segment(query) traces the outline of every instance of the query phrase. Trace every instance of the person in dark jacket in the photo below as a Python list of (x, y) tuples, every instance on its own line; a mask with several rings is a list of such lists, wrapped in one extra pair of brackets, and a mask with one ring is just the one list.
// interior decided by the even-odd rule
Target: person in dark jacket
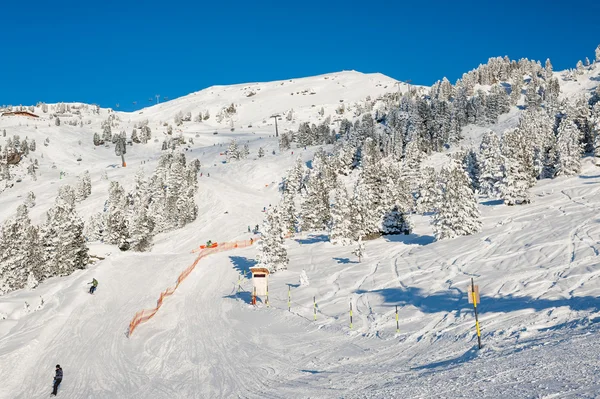
[(53, 390), (52, 395), (56, 396), (58, 387), (60, 384), (62, 380), (63, 376), (63, 371), (61, 367), (57, 363), (56, 367), (56, 371), (54, 379)]

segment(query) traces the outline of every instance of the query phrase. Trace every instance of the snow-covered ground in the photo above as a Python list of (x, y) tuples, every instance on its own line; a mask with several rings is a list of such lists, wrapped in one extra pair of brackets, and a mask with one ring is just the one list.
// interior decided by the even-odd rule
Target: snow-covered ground
[[(49, 395), (55, 364), (60, 363), (66, 373), (58, 396), (75, 398), (318, 398), (545, 397), (593, 398), (600, 388), (598, 355), (600, 274), (599, 254), (600, 169), (587, 157), (580, 176), (541, 181), (532, 191), (532, 204), (508, 207), (497, 201), (481, 200), (483, 230), (475, 235), (435, 243), (428, 217), (415, 217), (415, 233), (409, 236), (394, 236), (366, 242), (366, 257), (360, 264), (351, 253), (354, 248), (330, 245), (324, 234), (311, 234), (288, 239), (289, 269), (270, 276), (268, 308), (261, 300), (256, 308), (249, 304), (251, 281), (242, 279), (243, 292), (237, 293), (237, 281), (254, 263), (256, 247), (222, 252), (204, 258), (151, 320), (140, 325), (130, 337), (125, 336), (134, 313), (154, 306), (158, 297), (198, 255), (190, 252), (208, 240), (223, 242), (249, 238), (246, 227), (262, 223), (262, 209), (279, 201), (278, 182), (298, 155), (309, 161), (315, 148), (281, 154), (269, 126), (213, 135), (213, 128), (188, 134), (196, 140), (186, 155), (201, 160), (203, 177), (199, 178), (199, 219), (181, 229), (157, 236), (151, 253), (120, 252), (115, 246), (91, 245), (90, 254), (106, 258), (67, 277), (49, 279), (34, 290), (20, 290), (0, 297), (0, 398), (37, 398)], [(141, 166), (151, 172), (161, 151), (158, 143), (128, 147), (127, 168), (121, 168), (112, 148), (91, 147), (91, 137), (103, 115), (89, 127), (47, 126), (50, 121), (18, 122), (13, 118), (0, 118), (0, 130), (36, 138), (42, 173), (34, 184), (27, 176), (0, 195), (0, 222), (12, 215), (31, 189), (39, 199), (31, 212), (33, 223), (41, 223), (61, 184), (70, 183), (85, 169), (91, 170), (92, 196), (76, 206), (83, 218), (100, 210), (107, 196), (108, 182), (100, 179), (103, 172), (130, 189), (135, 171)], [(479, 286), (483, 350), (477, 350), (472, 306), (467, 303), (466, 288), (472, 277)], [(221, 154), (231, 136), (250, 145), (251, 157), (225, 165)], [(87, 295), (88, 283), (94, 276), (100, 283), (95, 296)], [(516, 124), (516, 114), (507, 114), (498, 125), (509, 127)], [(311, 285), (299, 286), (299, 274), (305, 269)], [(474, 129), (465, 135), (475, 142), (482, 129)], [(267, 156), (255, 160), (258, 147), (264, 147)], [(352, 329), (349, 323), (350, 303), (354, 313)], [(395, 308), (399, 313), (399, 332), (396, 331)], [(155, 107), (167, 113), (168, 103)], [(291, 294), (291, 308), (288, 312), (288, 289)], [(315, 322), (313, 297), (318, 305)], [(50, 145), (41, 144), (49, 135)]]

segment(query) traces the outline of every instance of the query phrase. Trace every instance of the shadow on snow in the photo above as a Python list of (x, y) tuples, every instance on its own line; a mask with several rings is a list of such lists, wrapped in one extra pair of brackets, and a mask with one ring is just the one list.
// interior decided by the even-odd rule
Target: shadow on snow
[(400, 242), (405, 244), (414, 245), (420, 245), (422, 246), (430, 244), (435, 241), (435, 237), (428, 235), (419, 235), (412, 233), (414, 234), (403, 235), (405, 234), (393, 235), (387, 235), (383, 236), (387, 242)]
[(312, 244), (320, 242), (326, 242), (330, 241), (328, 235), (324, 234), (321, 234), (317, 235), (310, 235), (306, 238), (303, 239), (299, 238), (294, 240), (300, 244)]
[[(424, 313), (453, 312), (464, 310), (472, 311), (472, 304), (468, 304), (467, 293), (457, 289), (429, 294), (422, 289), (410, 287), (406, 288), (399, 287), (367, 291), (357, 290), (358, 294), (370, 293), (382, 296), (386, 305), (401, 306), (410, 305), (414, 306)], [(494, 312), (507, 312), (531, 309), (538, 311), (566, 306), (575, 311), (596, 311), (600, 310), (597, 298), (589, 296), (558, 299), (538, 299), (530, 297), (509, 295), (501, 297), (493, 297), (481, 296), (481, 302), (478, 306), (479, 313)]]
[(253, 259), (249, 259), (244, 257), (236, 256), (231, 256), (229, 257), (235, 270), (242, 274), (249, 274), (250, 272), (250, 268), (256, 265), (257, 261)]
[(504, 202), (504, 200), (500, 199), (496, 199), (494, 200), (490, 200), (481, 202), (481, 205), (488, 206), (493, 206), (502, 205)]
[(340, 264), (347, 264), (354, 263), (358, 263), (360, 262), (350, 260), (349, 258), (334, 257), (333, 260), (337, 261)]

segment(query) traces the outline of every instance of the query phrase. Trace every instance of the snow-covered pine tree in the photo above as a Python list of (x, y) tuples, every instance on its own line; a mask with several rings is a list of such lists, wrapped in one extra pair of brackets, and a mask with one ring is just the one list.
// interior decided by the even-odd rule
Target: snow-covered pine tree
[(470, 235), (480, 231), (481, 225), (480, 214), (476, 197), (472, 189), (467, 173), (463, 170), (462, 165), (452, 161), (449, 165), (445, 165), (441, 173), (440, 180), (442, 185), (436, 207), (436, 211), (433, 216), (432, 221), (435, 236), (437, 240), (452, 238), (465, 235)]
[(34, 164), (32, 163), (28, 166), (27, 171), (29, 176), (30, 175), (33, 181), (37, 181), (36, 169)]
[(133, 218), (130, 224), (131, 228), (131, 235), (130, 239), (131, 243), (131, 248), (135, 251), (141, 252), (146, 251), (149, 249), (152, 243), (152, 239), (154, 227), (152, 219), (148, 214), (148, 209), (144, 201), (134, 204), (134, 211)]
[(554, 132), (553, 121), (545, 111), (540, 109), (529, 109), (521, 114), (518, 127), (521, 135), (526, 153), (524, 155), (525, 163), (531, 174), (530, 186), (534, 185), (536, 179), (547, 178), (553, 177), (553, 174), (548, 174), (548, 170), (554, 167), (554, 160), (552, 154), (555, 153), (556, 139)]
[(578, 174), (581, 170), (581, 157), (583, 153), (583, 146), (581, 143), (581, 132), (577, 127), (574, 122), (567, 117), (561, 121), (558, 130), (556, 153), (556, 161), (555, 168), (557, 176), (564, 175), (573, 175)]
[(334, 203), (331, 207), (331, 214), (332, 220), (330, 234), (330, 241), (334, 244), (350, 245), (354, 240), (357, 235), (355, 231), (352, 219), (352, 206), (350, 198), (347, 191), (342, 182), (338, 181), (334, 193)]
[(382, 224), (382, 234), (384, 235), (411, 234), (412, 230), (412, 225), (406, 214), (399, 209), (398, 205), (395, 205), (393, 208), (384, 214)]
[(359, 237), (358, 241), (357, 242), (357, 246), (353, 252), (351, 253), (354, 255), (358, 257), (359, 262), (361, 262), (363, 257), (364, 257), (365, 251), (365, 247), (363, 242), (362, 241), (362, 237)]
[(310, 173), (306, 189), (307, 192), (303, 199), (301, 206), (301, 219), (300, 224), (302, 231), (319, 230), (324, 230), (328, 228), (330, 223), (331, 217), (329, 209), (329, 191), (325, 184), (323, 175), (317, 172), (313, 169)]
[(423, 155), (416, 140), (406, 143), (402, 171), (402, 176), (409, 184), (410, 191), (413, 192), (417, 189), (419, 184), (418, 179), (421, 174), (420, 168)]
[(476, 193), (478, 193), (480, 189), (480, 185), (479, 184), (481, 172), (480, 167), (480, 162), (476, 152), (471, 149), (466, 151), (463, 157), (462, 162), (464, 170), (466, 171), (470, 179), (473, 190)]
[(105, 218), (103, 213), (99, 212), (91, 215), (84, 227), (84, 236), (88, 242), (92, 242), (99, 241), (103, 239), (105, 230)]
[(376, 192), (373, 191), (373, 186), (369, 185), (360, 176), (354, 187), (352, 202), (352, 210), (351, 212), (353, 225), (355, 230), (356, 238), (365, 237), (372, 237), (380, 233), (381, 211), (378, 202), (379, 199)]
[(264, 157), (265, 153), (263, 148), (261, 146), (258, 151), (258, 157), (260, 158)]
[(504, 132), (502, 140), (502, 152), (503, 162), (502, 167), (503, 175), (502, 180), (498, 182), (498, 186), (501, 197), (507, 205), (513, 205), (529, 203), (529, 189), (531, 186), (531, 173), (525, 162), (527, 150), (521, 134), (518, 129), (510, 129)]
[(419, 179), (420, 183), (418, 191), (419, 193), (416, 203), (416, 208), (417, 212), (423, 214), (435, 211), (436, 200), (439, 194), (438, 191), (438, 178), (434, 168), (432, 167), (424, 167), (422, 170), (422, 177)]
[(110, 121), (106, 121), (102, 122), (102, 129), (103, 131), (102, 136), (102, 140), (105, 143), (111, 142), (112, 138), (112, 133)]
[(288, 192), (296, 194), (301, 192), (301, 189), (305, 188), (304, 177), (306, 173), (306, 167), (304, 163), (300, 157), (298, 157), (294, 165), (288, 172), (284, 185), (285, 185), (284, 192)]
[(480, 147), (480, 166), (479, 183), (480, 193), (490, 198), (498, 198), (499, 194), (499, 190), (498, 185), (503, 176), (502, 169), (502, 156), (500, 150), (500, 141), (494, 132), (490, 130), (483, 135)]
[(28, 208), (24, 205), (19, 205), (16, 216), (5, 221), (2, 227), (2, 232), (0, 242), (0, 294), (4, 294), (13, 290), (23, 288), (25, 285), (30, 271), (26, 256), (26, 245), (27, 247), (26, 235), (31, 223), (28, 213)]
[(227, 161), (235, 160), (239, 160), (242, 156), (236, 141), (232, 140), (229, 145), (227, 152)]
[(27, 195), (27, 197), (25, 201), (25, 205), (29, 208), (31, 208), (35, 206), (36, 202), (36, 198), (35, 194), (31, 191), (29, 191)]
[(324, 184), (327, 189), (334, 187), (337, 176), (334, 169), (331, 164), (331, 160), (325, 152), (322, 147), (315, 152), (312, 163), (313, 171), (321, 176), (323, 179)]
[(356, 148), (352, 147), (348, 142), (344, 141), (337, 144), (334, 150), (333, 169), (338, 173), (346, 176), (350, 174), (351, 170), (355, 167), (354, 162), (356, 152)]
[(127, 199), (124, 190), (119, 183), (111, 180), (109, 188), (109, 197), (107, 203), (107, 211), (105, 225), (104, 241), (109, 244), (118, 245), (120, 249), (125, 250), (129, 249), (129, 229), (127, 217)]
[(277, 271), (286, 269), (289, 262), (287, 255), (287, 251), (284, 245), (283, 231), (281, 226), (280, 213), (279, 207), (271, 207), (267, 212), (266, 218), (261, 229), (261, 238), (258, 244), (258, 267), (262, 267), (266, 268), (272, 273)]
[(180, 200), (186, 191), (187, 187), (185, 179), (185, 169), (180, 163), (175, 162), (171, 165), (166, 184), (166, 204), (165, 213), (167, 225), (167, 229), (171, 229), (181, 227), (184, 225), (184, 210), (178, 206), (181, 205)]
[(553, 71), (553, 67), (551, 62), (549, 58), (548, 58), (545, 63), (545, 77), (546, 81), (549, 81), (552, 77)]
[(522, 90), (523, 78), (522, 74), (518, 73), (513, 78), (511, 85), (510, 103), (513, 105), (516, 105), (520, 99), (522, 94)]
[(77, 214), (74, 205), (74, 198), (72, 201), (69, 193), (74, 191), (71, 189), (60, 192), (53, 207), (47, 213), (47, 219), (46, 223), (43, 227), (42, 240), (44, 248), (44, 264), (42, 273), (44, 277), (68, 275), (77, 269), (84, 269), (89, 261), (88, 251), (83, 234), (84, 224), (80, 217)]
[(140, 143), (141, 141), (138, 136), (137, 129), (134, 128), (131, 135), (131, 139), (133, 143)]
[(44, 278), (43, 270), (44, 266), (44, 254), (39, 227), (34, 225), (30, 225), (27, 230), (25, 238), (25, 258), (27, 261), (27, 266), (29, 273), (27, 279), (27, 286), (31, 289), (38, 285)]

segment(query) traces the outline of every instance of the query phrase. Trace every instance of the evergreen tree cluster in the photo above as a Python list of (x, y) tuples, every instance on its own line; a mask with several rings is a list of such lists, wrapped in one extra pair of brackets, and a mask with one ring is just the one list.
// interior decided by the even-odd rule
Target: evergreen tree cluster
[(26, 287), (33, 288), (40, 282), (50, 277), (67, 275), (78, 269), (84, 269), (89, 261), (88, 250), (83, 233), (84, 225), (82, 220), (77, 214), (75, 207), (75, 192), (69, 185), (61, 186), (54, 205), (48, 210), (45, 223), (41, 226), (32, 225), (27, 209), (35, 205), (35, 196), (30, 192), (25, 204), (18, 207), (16, 216), (5, 221), (1, 229), (0, 240), (0, 295), (8, 292)]
[(200, 167), (198, 159), (186, 164), (185, 154), (168, 152), (162, 155), (152, 176), (148, 180), (141, 168), (135, 175), (133, 190), (128, 193), (117, 181), (110, 182), (109, 195), (102, 212), (91, 216), (86, 226), (86, 236), (91, 241), (101, 240), (107, 243), (116, 245), (122, 250), (146, 251), (150, 248), (153, 235), (182, 227), (197, 218), (198, 208), (194, 199), (198, 189), (197, 175)]
[[(239, 160), (247, 158), (250, 152), (248, 144), (244, 144), (240, 149), (236, 140), (232, 140), (228, 148), (227, 153), (227, 161)], [(262, 154), (264, 157), (264, 149)], [(259, 158), (261, 156), (259, 150)]]

